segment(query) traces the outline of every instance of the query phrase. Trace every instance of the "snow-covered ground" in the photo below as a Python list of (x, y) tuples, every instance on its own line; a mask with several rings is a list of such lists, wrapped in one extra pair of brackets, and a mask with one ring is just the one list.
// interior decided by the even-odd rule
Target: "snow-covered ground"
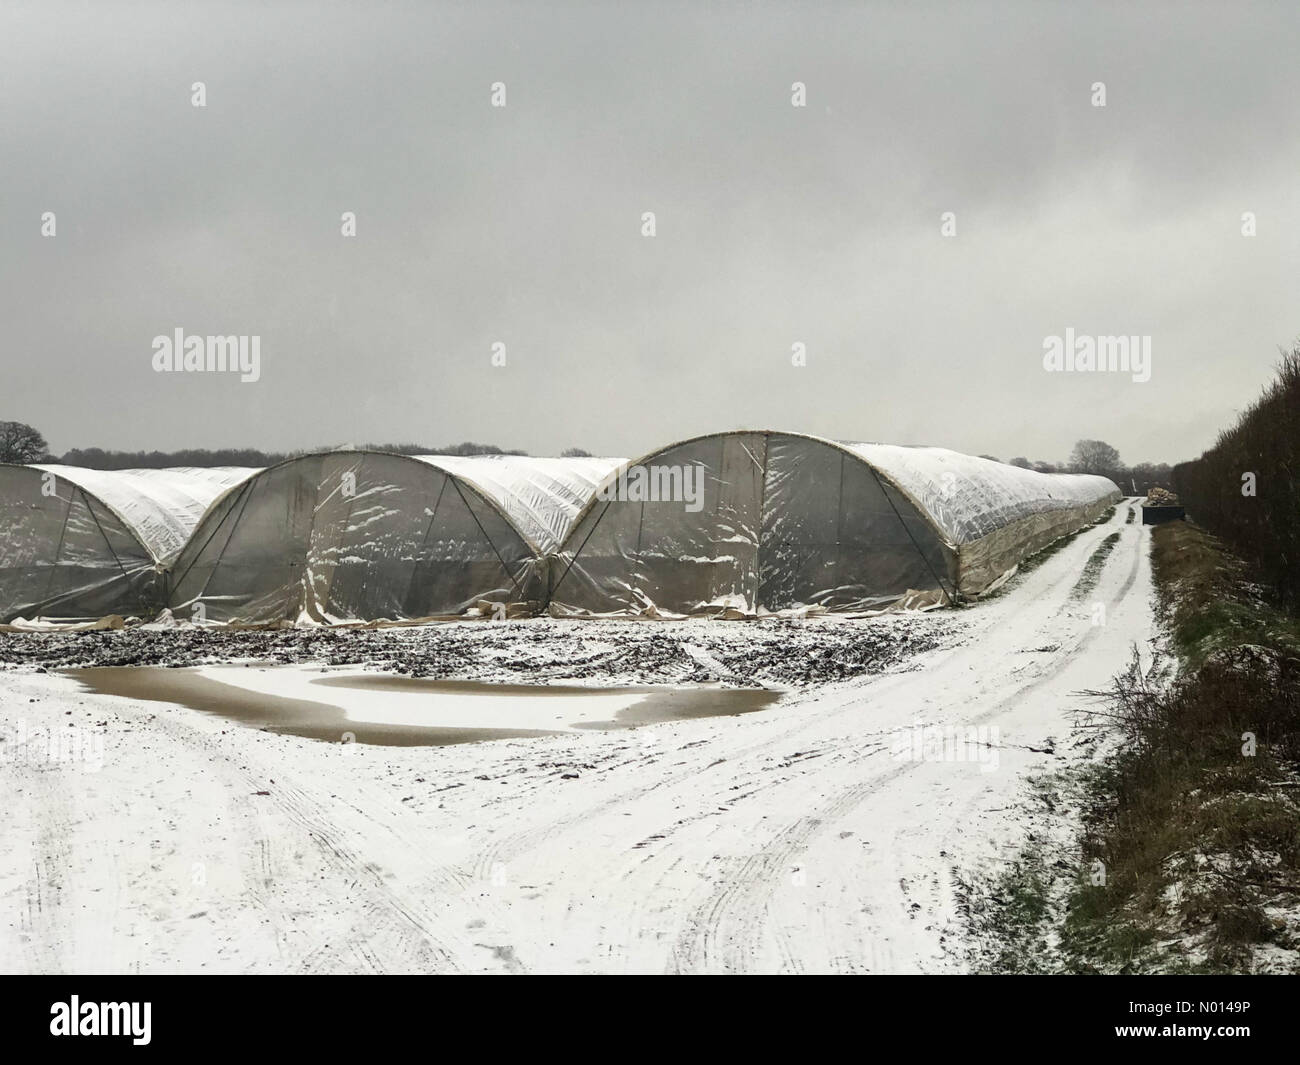
[[(72, 677), (27, 666), (0, 674), (0, 715), (30, 739), (24, 757), (10, 741), (0, 746), (0, 800), (6, 813), (0, 850), (0, 967), (9, 972), (228, 972), (485, 971), (517, 972), (952, 971), (961, 967), (953, 874), (1009, 857), (1025, 825), (1017, 807), (1027, 775), (1065, 756), (1071, 713), (1154, 637), (1147, 531), (1120, 507), (1109, 525), (1092, 527), (992, 600), (963, 610), (852, 621), (605, 624), (536, 621), (514, 628), (515, 654), (491, 636), (504, 680), (527, 675), (519, 663), (557, 633), (574, 644), (572, 676), (603, 682), (646, 679), (644, 644), (670, 646), (683, 682), (788, 679), (781, 702), (751, 714), (437, 747), (342, 744), (266, 732), (185, 707), (89, 693)], [(909, 635), (908, 654), (872, 653), (841, 681), (830, 661), (802, 673), (792, 658), (856, 653), (852, 634)], [(628, 668), (594, 675), (580, 647), (619, 643), (626, 632)], [(1090, 590), (1077, 585), (1092, 551), (1114, 531), (1121, 537)], [(66, 738), (56, 758), (37, 740), (43, 727)], [(395, 631), (366, 635), (397, 647), (421, 637)], [(346, 700), (349, 688), (319, 687), (323, 701)], [(538, 675), (553, 681), (566, 674), (551, 658)], [(787, 647), (783, 666), (767, 654), (775, 643)], [(758, 646), (750, 671), (738, 645)], [(464, 675), (491, 675), (481, 661)]]

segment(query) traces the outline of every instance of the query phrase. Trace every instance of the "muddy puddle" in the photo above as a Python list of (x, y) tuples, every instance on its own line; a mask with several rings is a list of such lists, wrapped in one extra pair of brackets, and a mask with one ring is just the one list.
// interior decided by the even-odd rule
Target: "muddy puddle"
[(400, 746), (442, 746), (498, 739), (536, 737), (572, 731), (619, 729), (706, 717), (733, 716), (759, 711), (775, 703), (780, 693), (768, 690), (697, 687), (627, 687), (539, 686), (446, 680), (291, 666), (270, 667), (212, 666), (179, 669), (151, 666), (71, 668), (62, 671), (93, 693), (178, 704), (254, 728), (328, 741)]

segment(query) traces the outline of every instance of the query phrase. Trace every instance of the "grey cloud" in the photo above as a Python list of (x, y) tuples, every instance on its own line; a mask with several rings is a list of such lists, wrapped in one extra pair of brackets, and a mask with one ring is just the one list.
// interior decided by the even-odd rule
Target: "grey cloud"
[[(76, 6), (7, 4), (0, 14), (0, 247), (3, 416), (36, 423), (56, 447), (300, 446), (359, 439), (487, 440), (544, 454), (572, 444), (629, 455), (695, 432), (763, 424), (846, 437), (938, 443), (977, 452), (1063, 458), (1077, 436), (1110, 439), (1128, 459), (1174, 460), (1196, 454), (1264, 382), (1278, 346), (1294, 337), (1300, 145), (1292, 130), (1300, 81), (1291, 53), (1300, 12), (1278, 5), (756, 5), (272, 5), (201, 3)], [(263, 335), (263, 377), (256, 387), (150, 371), (150, 338), (179, 325), (190, 331)], [(1151, 333), (1155, 350), (1152, 382), (1054, 377), (1041, 372), (1041, 338), (1069, 327), (1096, 333)], [(359, 213), (357, 240), (338, 236), (341, 211)], [(491, 110), (487, 86), (506, 81), (510, 106)], [(58, 211), (59, 237), (39, 237), (43, 210)], [(509, 367), (489, 367), (491, 341), (508, 343)], [(1238, 235), (1243, 210), (1259, 213), (1259, 237)], [(207, 83), (209, 108), (189, 107), (189, 84)], [(788, 106), (792, 81), (808, 83), (808, 108)], [(657, 212), (659, 236), (639, 237), (641, 211)], [(958, 237), (939, 237), (939, 214), (957, 212)], [(808, 368), (789, 367), (792, 342), (808, 344)], [(1107, 82), (1108, 107), (1088, 106), (1094, 80)]]

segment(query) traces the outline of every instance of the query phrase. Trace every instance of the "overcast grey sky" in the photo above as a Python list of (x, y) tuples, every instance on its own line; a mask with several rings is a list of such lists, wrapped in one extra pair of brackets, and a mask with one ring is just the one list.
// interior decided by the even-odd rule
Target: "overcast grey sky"
[[(53, 448), (303, 447), (352, 441), (490, 442), (543, 455), (570, 446), (629, 456), (696, 433), (751, 426), (1059, 460), (1079, 436), (1107, 439), (1129, 460), (1173, 461), (1196, 456), (1268, 380), (1280, 346), (1300, 335), (1300, 4), (577, 4), (2, 3), (0, 9), (0, 417), (36, 424)], [(153, 372), (151, 339), (181, 327), (188, 333), (261, 336), (262, 380)], [(1152, 336), (1151, 379), (1043, 371), (1044, 337), (1075, 332)], [(342, 212), (357, 213), (357, 237), (340, 235)], [(807, 84), (807, 107), (791, 106), (793, 82)], [(1241, 236), (1244, 211), (1256, 213), (1258, 236)], [(492, 83), (506, 83), (506, 107), (491, 107)], [(642, 212), (656, 212), (656, 236), (641, 236)], [(492, 342), (506, 343), (507, 366), (491, 365)], [(791, 366), (793, 343), (807, 344), (807, 366)], [(207, 107), (191, 106), (195, 81), (206, 83)], [(956, 236), (940, 235), (944, 211), (956, 213)], [(45, 211), (56, 212), (57, 236), (40, 233)], [(1106, 107), (1091, 105), (1096, 81), (1106, 83)]]

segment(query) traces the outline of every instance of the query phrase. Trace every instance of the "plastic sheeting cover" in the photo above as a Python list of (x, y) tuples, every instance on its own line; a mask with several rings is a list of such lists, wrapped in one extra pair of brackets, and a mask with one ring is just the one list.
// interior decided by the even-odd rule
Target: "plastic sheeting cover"
[(177, 556), (205, 511), (218, 496), (259, 471), (254, 468), (232, 467), (180, 467), (152, 469), (100, 470), (50, 464), (35, 464), (31, 468), (52, 472), (95, 496), (121, 517), (158, 561), (168, 564)]
[(952, 545), (967, 544), (1029, 515), (1094, 503), (1119, 491), (1106, 477), (1081, 474), (1047, 474), (941, 448), (846, 442), (841, 445), (861, 456), (916, 501)]
[(835, 610), (866, 609), (903, 598), (913, 589), (955, 587), (957, 560), (912, 503), (855, 456), (828, 442), (788, 434), (740, 432), (703, 437), (664, 449), (631, 465), (648, 470), (699, 470), (691, 476), (700, 490), (695, 500), (596, 499), (574, 527), (553, 565), (552, 610), (557, 613), (742, 614), (816, 607)]
[(593, 496), (605, 478), (627, 460), (620, 458), (586, 457), (554, 458), (505, 455), (497, 456), (452, 456), (430, 455), (417, 458), (466, 479), (497, 504), (538, 552), (545, 553), (558, 549), (577, 515)]
[(176, 552), (208, 502), (251, 470), (153, 470), (101, 471), (51, 465), (47, 466), (0, 466), (0, 623), (20, 618), (70, 622), (92, 621), (112, 614), (150, 616), (163, 604), (162, 565)]
[(412, 619), (460, 614), (481, 602), (512, 604), (539, 601), (544, 594), (537, 555), (504, 513), (472, 483), (448, 469), (441, 456), (418, 458), (375, 452), (341, 451), (299, 457), (263, 471), (213, 506), (174, 565), (169, 602), (181, 616), (194, 616), (194, 605), (201, 602), (206, 621), (247, 623), (290, 622), (312, 623)]
[(672, 445), (630, 465), (651, 469), (697, 467), (702, 474), (702, 502), (693, 509), (676, 500), (596, 499), (578, 520), (553, 563), (551, 608), (555, 613), (666, 614), (739, 614), (816, 609), (847, 611), (944, 601), (958, 591), (975, 594), (1039, 545), (1090, 520), (1119, 493), (1106, 478), (1043, 475), (941, 449), (838, 443), (804, 435), (757, 431), (716, 434)]

